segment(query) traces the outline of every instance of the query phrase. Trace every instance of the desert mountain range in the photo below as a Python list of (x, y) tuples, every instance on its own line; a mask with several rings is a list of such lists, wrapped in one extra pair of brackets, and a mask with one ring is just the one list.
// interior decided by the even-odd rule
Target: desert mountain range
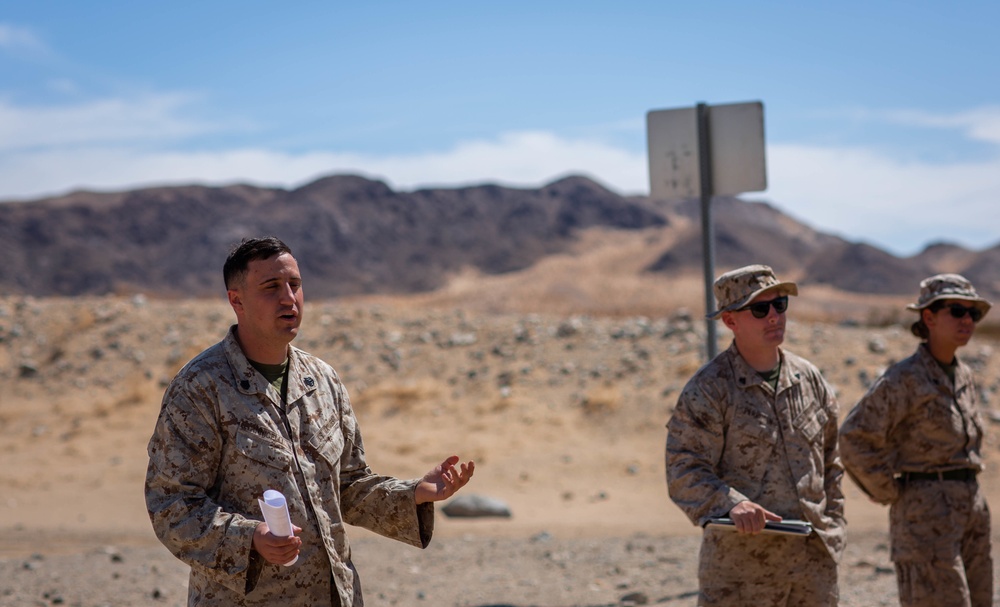
[[(217, 296), (222, 291), (220, 267), (230, 247), (244, 236), (274, 234), (289, 244), (299, 260), (312, 297), (426, 293), (440, 288), (462, 271), (497, 277), (529, 268), (548, 256), (563, 254), (580, 245), (582, 235), (593, 227), (607, 234), (638, 236), (648, 261), (637, 272), (664, 277), (701, 272), (701, 243), (698, 200), (668, 201), (622, 196), (587, 178), (573, 175), (532, 190), (493, 185), (396, 191), (382, 182), (351, 175), (333, 175), (292, 190), (244, 185), (159, 187), (108, 193), (80, 191), (58, 197), (0, 204), (0, 287), (6, 294), (56, 296), (148, 294), (171, 297)], [(867, 294), (911, 294), (921, 278), (940, 271), (962, 272), (992, 299), (1000, 296), (1000, 244), (979, 252), (948, 244), (933, 244), (916, 256), (901, 259), (879, 248), (818, 231), (765, 203), (722, 197), (714, 199), (717, 268), (765, 262), (803, 284), (826, 285), (840, 291)]]

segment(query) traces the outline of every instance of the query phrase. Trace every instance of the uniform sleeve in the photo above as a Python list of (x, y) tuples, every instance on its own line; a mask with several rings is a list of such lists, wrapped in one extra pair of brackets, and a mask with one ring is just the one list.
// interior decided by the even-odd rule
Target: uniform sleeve
[(839, 406), (832, 389), (824, 380), (825, 398), (828, 417), (824, 433), (824, 482), (826, 498), (826, 515), (842, 524), (844, 523), (844, 515), (845, 499), (842, 486), (843, 477), (845, 472), (839, 447), (838, 434)]
[(666, 445), (666, 471), (668, 491), (670, 497), (695, 525), (702, 526), (712, 517), (726, 516), (735, 505), (749, 498), (730, 487), (717, 476), (716, 469), (721, 459), (725, 441), (725, 421), (720, 409), (715, 403), (719, 399), (707, 397), (702, 388), (690, 381), (679, 397), (675, 410), (667, 425), (668, 431)]
[(889, 438), (895, 424), (894, 414), (898, 409), (894, 404), (895, 396), (890, 382), (883, 376), (875, 383), (850, 412), (841, 426), (839, 444), (844, 464), (849, 475), (864, 492), (877, 502), (891, 505), (898, 497), (898, 487), (894, 475), (894, 465)]
[(253, 534), (258, 522), (239, 515), (226, 512), (209, 497), (209, 491), (216, 482), (221, 457), (222, 441), (214, 415), (205, 391), (190, 382), (175, 381), (164, 396), (160, 414), (148, 446), (149, 461), (145, 485), (145, 496), (148, 512), (156, 535), (172, 554), (187, 564), (200, 575), (242, 594), (249, 592), (256, 585), (264, 562), (252, 549)]
[(345, 392), (342, 407), (342, 427), (347, 444), (341, 457), (340, 468), (341, 503), (343, 519), (347, 523), (368, 529), (385, 537), (423, 548), (429, 544), (433, 533), (434, 519), (434, 503), (416, 504), (415, 492), (419, 479), (405, 480), (374, 474), (366, 463), (361, 432)]

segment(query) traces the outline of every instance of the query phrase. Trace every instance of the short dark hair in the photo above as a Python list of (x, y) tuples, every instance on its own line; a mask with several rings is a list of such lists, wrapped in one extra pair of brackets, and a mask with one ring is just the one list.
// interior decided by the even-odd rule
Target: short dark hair
[(269, 259), (274, 256), (286, 253), (292, 255), (291, 249), (277, 237), (269, 236), (260, 238), (245, 238), (237, 245), (233, 247), (225, 262), (223, 270), (225, 286), (227, 290), (231, 289), (236, 283), (240, 282), (245, 278), (248, 271), (248, 266), (251, 261)]

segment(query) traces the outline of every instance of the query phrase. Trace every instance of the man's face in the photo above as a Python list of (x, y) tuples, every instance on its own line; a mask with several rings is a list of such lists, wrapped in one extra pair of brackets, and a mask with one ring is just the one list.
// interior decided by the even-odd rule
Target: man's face
[(284, 253), (265, 260), (249, 261), (247, 274), (243, 282), (228, 291), (228, 298), (237, 316), (240, 339), (244, 346), (253, 349), (261, 348), (274, 349), (286, 347), (296, 336), (301, 323), (304, 303), (301, 277), (296, 260), (290, 254)]
[[(773, 302), (780, 297), (780, 293), (770, 292), (764, 292), (756, 297), (745, 307), (736, 311), (724, 313), (723, 321), (733, 332), (738, 346), (742, 349), (770, 349), (778, 347), (783, 343), (786, 321), (786, 313), (777, 311)], [(749, 306), (756, 304), (758, 308), (764, 308), (764, 302), (769, 302), (765, 316), (757, 318), (751, 310)]]

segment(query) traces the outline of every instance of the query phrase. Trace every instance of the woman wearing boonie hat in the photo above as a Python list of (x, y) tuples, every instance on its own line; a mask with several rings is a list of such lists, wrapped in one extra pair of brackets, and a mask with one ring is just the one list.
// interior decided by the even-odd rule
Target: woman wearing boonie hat
[(840, 443), (842, 459), (851, 478), (876, 502), (890, 505), (891, 556), (895, 564), (900, 602), (903, 606), (964, 607), (985, 607), (992, 604), (993, 584), (989, 511), (976, 477), (983, 467), (981, 453), (983, 425), (979, 411), (978, 394), (970, 368), (955, 356), (957, 350), (969, 342), (977, 324), (991, 307), (966, 278), (956, 274), (941, 274), (922, 280), (919, 301), (906, 307), (920, 314), (910, 330), (923, 341), (912, 356), (891, 366), (851, 411), (841, 427)]

